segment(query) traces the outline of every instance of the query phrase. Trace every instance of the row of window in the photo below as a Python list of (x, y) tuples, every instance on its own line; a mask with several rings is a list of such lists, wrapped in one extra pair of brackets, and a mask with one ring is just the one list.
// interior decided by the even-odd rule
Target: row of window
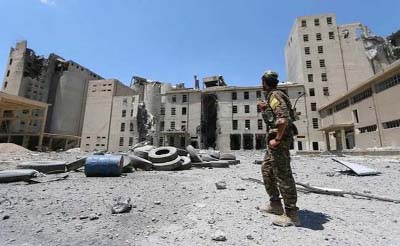
[[(328, 81), (327, 73), (321, 73), (321, 81), (325, 82)], [(307, 76), (308, 82), (314, 82), (314, 74), (308, 74)]]
[[(384, 129), (396, 128), (400, 127), (400, 119), (390, 121), (384, 122), (383, 121), (382, 125)], [(365, 133), (377, 131), (377, 125), (375, 124), (373, 125), (367, 126), (358, 128), (358, 129), (360, 132), (361, 133)]]
[[(124, 117), (122, 118), (126, 117), (127, 110), (126, 112), (126, 110), (122, 110), (121, 117)], [(133, 111), (135, 110), (131, 109), (130, 112), (130, 117), (133, 117)]]
[[(243, 99), (248, 100), (250, 99), (250, 96), (249, 91), (244, 91), (243, 94)], [(232, 92), (231, 95), (232, 100), (237, 100), (238, 96), (237, 98), (237, 92)], [(262, 92), (260, 91), (256, 91), (256, 98), (258, 99), (262, 98)]]
[[(125, 132), (125, 123), (121, 123), (120, 127), (120, 131), (123, 132)], [(129, 131), (132, 132), (134, 131), (134, 125), (131, 121), (131, 123), (129, 123), (130, 129)]]
[[(238, 130), (239, 128), (239, 121), (237, 120), (232, 120), (232, 129), (234, 130)], [(258, 130), (263, 130), (263, 121), (262, 119), (258, 119), (257, 122), (257, 126)], [(248, 130), (250, 130), (251, 122), (248, 118), (246, 121), (245, 119), (245, 128)]]
[[(331, 25), (333, 24), (332, 17), (327, 17), (326, 20), (327, 25)], [(319, 18), (315, 18), (314, 21), (314, 26), (320, 26), (320, 20)], [(307, 27), (307, 20), (301, 20), (301, 27)]]
[[(329, 32), (328, 34), (328, 38), (331, 40), (334, 40), (335, 39), (335, 35), (334, 32)], [(316, 33), (315, 37), (317, 41), (322, 41), (322, 34), (320, 33)], [(305, 42), (309, 42), (310, 38), (309, 40), (309, 34), (304, 34), (303, 37), (303, 41)]]
[[(182, 131), (186, 131), (186, 123), (188, 122), (184, 121), (181, 121), (181, 129)], [(175, 121), (171, 121), (170, 124), (170, 129), (172, 130), (176, 130), (176, 125)], [(160, 123), (160, 131), (164, 131), (165, 129), (165, 123), (166, 122), (162, 121)]]
[[(323, 68), (326, 67), (325, 59), (319, 59), (319, 67)], [(312, 61), (310, 60), (306, 60), (306, 68), (312, 68)]]
[[(124, 137), (120, 137), (119, 142), (119, 146), (124, 146)], [(128, 144), (128, 146), (132, 146), (133, 144), (133, 137), (129, 137)]]
[(394, 86), (400, 84), (400, 74), (398, 74), (384, 81), (377, 83), (375, 86), (376, 93), (378, 93)]
[[(182, 107), (181, 110), (181, 115), (186, 115), (187, 113), (187, 109), (186, 107)], [(177, 108), (173, 107), (171, 109), (171, 115), (174, 115), (172, 116), (176, 115), (176, 109)], [(163, 106), (160, 110), (160, 115), (165, 115), (165, 109)]]
[[(238, 113), (238, 107), (237, 105), (233, 105), (232, 108), (232, 113), (234, 114)], [(244, 113), (250, 113), (250, 105), (244, 105)], [(260, 113), (261, 111), (261, 110), (258, 106), (257, 108), (257, 112)]]
[[(330, 95), (329, 92), (329, 87), (323, 87), (323, 94), (324, 96), (328, 96)], [(315, 95), (315, 89), (313, 88), (309, 88), (309, 95), (310, 97), (314, 97)]]
[[(311, 53), (311, 51), (310, 47), (304, 47), (305, 56), (306, 55), (310, 55)], [(318, 46), (317, 49), (318, 54), (323, 54), (324, 52), (324, 50), (323, 46)]]
[[(183, 94), (181, 99), (182, 101), (182, 103), (186, 103), (188, 100), (187, 99), (187, 95), (185, 94)], [(172, 100), (173, 103), (176, 103), (177, 101), (177, 96), (175, 95), (173, 95), (171, 100)]]

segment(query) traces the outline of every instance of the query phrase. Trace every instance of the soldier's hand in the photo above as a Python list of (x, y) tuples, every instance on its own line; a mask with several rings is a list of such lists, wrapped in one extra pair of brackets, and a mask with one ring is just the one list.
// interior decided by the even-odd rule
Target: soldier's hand
[(262, 101), (257, 102), (257, 107), (258, 107), (263, 111), (265, 111), (267, 107), (267, 105), (266, 101), (262, 100)]
[(275, 139), (271, 139), (268, 144), (269, 148), (274, 149), (276, 149), (280, 143), (281, 142)]

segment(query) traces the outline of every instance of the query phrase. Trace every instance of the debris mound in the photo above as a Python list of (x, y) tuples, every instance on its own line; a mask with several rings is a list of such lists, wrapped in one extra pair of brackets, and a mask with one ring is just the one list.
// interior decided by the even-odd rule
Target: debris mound
[(0, 153), (27, 153), (31, 152), (31, 151), (21, 146), (11, 143), (0, 143)]

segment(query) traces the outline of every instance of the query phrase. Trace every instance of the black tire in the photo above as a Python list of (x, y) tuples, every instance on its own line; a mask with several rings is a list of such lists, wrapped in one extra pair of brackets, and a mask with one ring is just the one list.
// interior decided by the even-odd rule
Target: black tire
[(171, 161), (163, 163), (153, 163), (153, 169), (159, 171), (172, 171), (178, 168), (183, 165), (182, 164), (181, 158), (179, 155), (178, 157)]
[(164, 163), (176, 160), (178, 156), (177, 152), (177, 148), (173, 147), (167, 147), (169, 146), (165, 147), (161, 147), (153, 149), (149, 152), (148, 157), (150, 161), (154, 164), (155, 163)]
[(17, 169), (33, 169), (43, 173), (62, 173), (66, 171), (66, 162), (56, 161), (47, 160), (45, 161), (33, 161), (21, 162), (23, 163), (17, 165)]
[(145, 146), (136, 148), (133, 152), (135, 155), (145, 159), (148, 160), (148, 155), (151, 150), (155, 148), (155, 147), (151, 145), (147, 145)]
[(18, 170), (8, 170), (0, 171), (0, 183), (18, 182), (21, 181), (27, 181), (34, 177), (38, 172), (38, 171), (31, 169), (20, 169)]
[(220, 156), (220, 160), (236, 160), (236, 156), (234, 154), (230, 153), (221, 153)]
[(217, 161), (220, 159), (217, 159), (207, 154), (202, 154), (200, 155), (203, 161)]
[(177, 152), (179, 156), (188, 156), (189, 154), (189, 152), (188, 151), (183, 149), (177, 148)]
[(188, 145), (186, 148), (186, 149), (189, 153), (190, 157), (192, 161), (192, 162), (196, 162), (197, 163), (199, 162), (203, 162), (202, 158), (197, 154), (195, 149), (192, 145)]
[(152, 170), (152, 163), (149, 161), (143, 158), (139, 157), (135, 155), (129, 155), (127, 156), (131, 159), (131, 163), (135, 169), (140, 169), (145, 171), (149, 171)]
[(175, 170), (187, 170), (191, 169), (192, 165), (191, 159), (189, 157), (185, 156), (180, 156), (182, 165)]

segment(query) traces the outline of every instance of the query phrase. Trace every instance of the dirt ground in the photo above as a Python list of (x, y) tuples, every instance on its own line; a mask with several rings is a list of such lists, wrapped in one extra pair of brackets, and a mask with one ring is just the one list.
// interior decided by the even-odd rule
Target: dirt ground
[[(175, 172), (137, 171), (118, 178), (86, 178), (83, 172), (71, 172), (66, 180), (49, 183), (34, 184), (18, 183), (0, 184), (0, 245), (215, 245), (400, 245), (400, 204), (356, 198), (350, 196), (340, 197), (307, 193), (299, 193), (300, 216), (303, 223), (302, 227), (281, 228), (270, 225), (275, 216), (263, 214), (257, 210), (257, 206), (267, 202), (267, 197), (263, 186), (240, 178), (254, 178), (261, 179), (260, 166), (252, 164), (252, 160), (261, 159), (262, 151), (235, 152), (242, 164), (223, 169), (197, 169)], [(293, 156), (292, 165), (296, 180), (314, 185), (354, 191), (400, 199), (400, 157), (345, 157), (345, 159), (377, 169), (383, 173), (377, 176), (359, 177), (336, 172), (345, 168), (334, 162), (327, 156)], [(12, 168), (19, 161), (36, 159), (73, 160), (85, 154), (79, 153), (31, 153), (14, 154), (0, 153), (0, 170)], [(110, 207), (118, 197), (131, 197), (133, 208), (131, 213), (112, 215)], [(212, 241), (213, 234), (221, 230), (225, 235), (227, 240), (223, 242)], [(224, 180), (228, 189), (217, 191), (215, 183)]]

